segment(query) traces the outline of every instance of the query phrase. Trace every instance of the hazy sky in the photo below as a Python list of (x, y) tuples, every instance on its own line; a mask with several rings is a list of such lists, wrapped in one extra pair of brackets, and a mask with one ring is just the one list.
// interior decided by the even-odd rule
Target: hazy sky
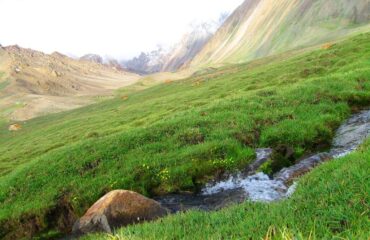
[(216, 20), (222, 12), (232, 12), (244, 0), (0, 0), (0, 44), (5, 46), (14, 44), (47, 52), (59, 51), (63, 53), (80, 56), (87, 53), (97, 53), (104, 56), (108, 55), (117, 58), (127, 58), (137, 54), (141, 51), (147, 51), (156, 48), (157, 44), (169, 45), (177, 41), (189, 28), (189, 24), (194, 21), (200, 22), (212, 20)]

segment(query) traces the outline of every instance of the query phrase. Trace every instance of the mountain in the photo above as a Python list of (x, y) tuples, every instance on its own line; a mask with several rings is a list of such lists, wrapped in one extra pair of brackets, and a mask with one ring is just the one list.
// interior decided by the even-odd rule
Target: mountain
[(221, 26), (228, 16), (228, 13), (222, 13), (217, 21), (206, 22), (198, 24), (193, 24), (191, 30), (183, 36), (181, 40), (168, 49), (165, 49), (161, 46), (157, 49), (147, 53), (143, 52), (138, 56), (128, 61), (122, 62), (122, 65), (129, 70), (142, 74), (149, 74), (157, 72), (173, 72), (177, 70), (193, 59), (198, 54), (220, 26)]
[(108, 57), (104, 58), (101, 56), (97, 54), (87, 54), (79, 58), (80, 61), (86, 61), (99, 64), (105, 65), (112, 68), (116, 70), (125, 71), (125, 69), (119, 62), (119, 61), (113, 58)]
[(141, 74), (149, 74), (157, 72), (160, 72), (163, 67), (165, 64), (168, 51), (163, 48), (159, 46), (157, 49), (147, 53), (143, 52), (138, 56), (133, 58), (133, 59), (127, 61), (123, 61), (120, 65), (131, 71)]
[(353, 32), (356, 28), (369, 23), (370, 3), (368, 0), (292, 0), (246, 0), (226, 21), (202, 50), (189, 65), (194, 68), (212, 66), (218, 66), (233, 63), (239, 63), (289, 50), (322, 43), (334, 40)]
[(191, 60), (201, 51), (204, 46), (212, 36), (214, 32), (212, 29), (215, 26), (205, 23), (195, 27), (191, 33), (185, 34), (180, 42), (176, 45), (173, 48), (170, 52), (166, 57), (166, 61), (161, 70), (164, 71), (171, 71), (169, 72), (175, 71), (181, 67), (186, 63)]
[(100, 64), (103, 64), (103, 59), (100, 55), (94, 54), (87, 54), (83, 56), (79, 59), (81, 60), (88, 61)]
[(24, 120), (48, 113), (57, 112), (82, 106), (93, 102), (95, 96), (110, 96), (116, 88), (125, 86), (134, 82), (140, 77), (136, 74), (125, 72), (112, 67), (100, 64), (100, 58), (95, 55), (90, 55), (85, 57), (85, 61), (76, 60), (56, 52), (51, 55), (29, 49), (25, 49), (18, 46), (0, 47), (0, 118), (19, 120)]

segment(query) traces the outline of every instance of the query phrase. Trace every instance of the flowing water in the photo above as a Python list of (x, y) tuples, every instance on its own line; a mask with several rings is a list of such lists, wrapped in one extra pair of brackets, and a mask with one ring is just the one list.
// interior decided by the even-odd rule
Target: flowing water
[(180, 211), (184, 211), (189, 209), (216, 210), (231, 204), (240, 203), (248, 199), (252, 201), (265, 202), (270, 202), (279, 200), (288, 197), (294, 193), (297, 185), (294, 181), (296, 178), (310, 171), (318, 165), (326, 161), (345, 156), (355, 150), (366, 138), (370, 136), (370, 110), (366, 110), (354, 115), (341, 126), (337, 131), (330, 151), (316, 154), (307, 158), (288, 168), (284, 168), (273, 176), (273, 178), (263, 173), (256, 173), (256, 170), (271, 157), (272, 149), (256, 149), (256, 160), (243, 171), (230, 176), (225, 180), (207, 183), (199, 194), (175, 194), (162, 197), (155, 199), (174, 212)]

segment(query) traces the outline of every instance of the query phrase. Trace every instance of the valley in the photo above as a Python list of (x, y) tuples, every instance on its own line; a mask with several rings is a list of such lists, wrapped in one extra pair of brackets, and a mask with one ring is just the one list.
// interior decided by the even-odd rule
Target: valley
[[(2, 231), (11, 236), (34, 229), (58, 227), (57, 223), (46, 222), (48, 211), (58, 204), (59, 197), (67, 198), (75, 214), (80, 214), (102, 194), (114, 189), (130, 189), (148, 196), (152, 196), (179, 191), (193, 191), (222, 172), (239, 169), (252, 162), (255, 156), (254, 148), (270, 147), (278, 151), (294, 151), (290, 158), (276, 158), (270, 169), (276, 169), (289, 165), (291, 161), (330, 145), (336, 128), (353, 112), (369, 105), (369, 62), (365, 51), (369, 51), (369, 34), (363, 34), (327, 48), (292, 56), (281, 63), (279, 59), (263, 65), (250, 63), (237, 65), (173, 82), (160, 84), (128, 95), (127, 99), (117, 98), (65, 113), (60, 113), (30, 120), (20, 132), (10, 132), (3, 125), (0, 140), (1, 164), (0, 221), (12, 224), (2, 224)], [(35, 217), (40, 225), (34, 226), (16, 224), (27, 216)], [(29, 176), (24, 179), (17, 176)]]
[[(222, 13), (220, 19), (191, 26), (178, 42), (167, 49), (162, 47), (136, 55), (132, 54), (137, 46), (153, 46), (148, 41), (155, 37), (148, 22), (160, 19), (161, 6), (155, 6), (156, 19), (149, 19), (150, 12), (139, 12), (149, 15), (128, 23), (122, 21), (126, 15), (119, 13), (116, 21), (102, 21), (89, 25), (97, 16), (82, 21), (96, 35), (88, 42), (104, 43), (80, 54), (46, 53), (16, 45), (0, 46), (0, 239), (115, 239), (264, 239), (268, 240), (317, 239), (369, 239), (370, 235), (370, 72), (370, 2), (366, 0), (246, 0), (231, 14)], [(111, 29), (115, 37), (134, 38), (136, 46), (118, 45), (117, 52), (126, 49), (134, 57), (128, 60), (104, 55), (104, 50), (111, 53), (115, 39), (108, 36)], [(82, 37), (90, 33), (78, 30), (64, 45), (74, 47)], [(168, 32), (156, 32), (165, 36), (180, 27), (174, 24), (168, 26)], [(98, 5), (99, 13), (110, 19), (114, 9), (106, 15), (99, 9), (110, 4)], [(185, 10), (174, 7), (174, 14)], [(46, 46), (51, 42), (39, 38)], [(190, 13), (196, 9), (188, 4)], [(123, 6), (134, 6), (123, 2)]]

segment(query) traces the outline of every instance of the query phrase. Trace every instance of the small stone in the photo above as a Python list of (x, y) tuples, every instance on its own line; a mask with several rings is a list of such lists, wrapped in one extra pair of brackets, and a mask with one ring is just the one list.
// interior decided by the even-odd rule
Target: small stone
[(9, 126), (8, 130), (11, 131), (17, 131), (21, 130), (22, 126), (19, 124), (13, 124)]

